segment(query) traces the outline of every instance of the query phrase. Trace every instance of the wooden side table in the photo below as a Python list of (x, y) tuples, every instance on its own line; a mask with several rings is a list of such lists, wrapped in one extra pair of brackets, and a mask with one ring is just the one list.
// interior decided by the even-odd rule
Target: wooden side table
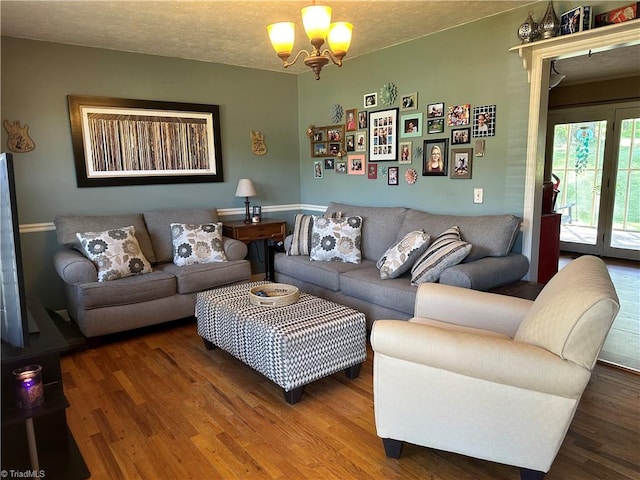
[(244, 223), (244, 221), (237, 221), (223, 222), (223, 235), (227, 237), (241, 241), (247, 244), (253, 241), (263, 240), (264, 244), (264, 258), (266, 274), (266, 279), (272, 281), (274, 277), (273, 264), (270, 258), (269, 251), (269, 241), (284, 241), (286, 234), (286, 221), (282, 220), (266, 218), (262, 218), (261, 223)]

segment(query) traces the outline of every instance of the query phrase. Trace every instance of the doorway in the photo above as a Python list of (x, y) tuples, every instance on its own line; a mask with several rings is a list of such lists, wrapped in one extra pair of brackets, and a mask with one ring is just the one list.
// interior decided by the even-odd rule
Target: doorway
[(562, 214), (561, 226), (560, 247), (563, 251), (632, 260), (640, 260), (640, 102), (569, 108), (549, 111), (547, 127), (546, 164), (550, 164), (557, 194), (555, 207), (557, 212)]

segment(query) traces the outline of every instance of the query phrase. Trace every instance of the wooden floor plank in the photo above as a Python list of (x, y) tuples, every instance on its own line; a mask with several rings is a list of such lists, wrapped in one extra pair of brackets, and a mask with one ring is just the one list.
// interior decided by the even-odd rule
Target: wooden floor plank
[[(287, 404), (279, 387), (222, 350), (207, 351), (195, 330), (195, 324), (182, 322), (152, 330), (133, 333), (89, 350), (78, 350), (62, 358), (65, 389), (71, 405), (67, 412), (70, 426), (94, 479), (130, 478), (285, 479), (361, 479), (506, 480), (519, 478), (517, 468), (406, 444), (400, 460), (386, 459), (381, 441), (376, 435), (373, 411), (373, 355), (371, 350), (358, 378), (350, 381), (342, 371), (307, 386), (299, 404)], [(598, 363), (559, 454), (546, 478), (551, 480), (616, 478), (622, 480), (640, 479), (640, 376)]]

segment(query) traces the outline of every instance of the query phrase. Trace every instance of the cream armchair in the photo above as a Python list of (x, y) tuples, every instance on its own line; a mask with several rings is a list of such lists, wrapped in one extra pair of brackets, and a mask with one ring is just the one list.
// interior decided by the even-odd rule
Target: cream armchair
[(544, 288), (535, 301), (437, 284), (421, 284), (416, 298), (415, 317), (408, 321), (379, 320), (374, 323), (371, 338), (374, 355), (374, 404), (377, 433), (382, 439), (387, 456), (399, 458), (405, 442), (520, 467), (521, 479), (541, 479), (550, 468), (566, 434), (605, 338), (619, 308), (618, 298), (604, 263), (596, 257), (582, 256), (564, 267)]

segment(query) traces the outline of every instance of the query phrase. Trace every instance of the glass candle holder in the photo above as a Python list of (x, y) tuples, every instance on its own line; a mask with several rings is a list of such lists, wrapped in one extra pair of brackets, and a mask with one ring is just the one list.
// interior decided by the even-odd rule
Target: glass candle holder
[(38, 407), (42, 405), (44, 401), (44, 393), (42, 381), (42, 366), (33, 364), (18, 368), (12, 372), (15, 377), (16, 383), (16, 398), (19, 408), (26, 409), (30, 409)]

